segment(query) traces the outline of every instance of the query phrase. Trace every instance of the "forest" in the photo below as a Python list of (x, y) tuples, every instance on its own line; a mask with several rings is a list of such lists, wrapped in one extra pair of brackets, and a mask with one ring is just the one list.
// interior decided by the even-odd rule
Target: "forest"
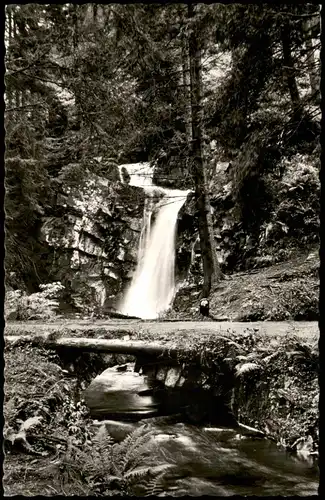
[[(6, 155), (6, 284), (10, 289), (38, 293), (42, 284), (60, 280), (59, 274), (51, 271), (53, 249), (42, 235), (43, 220), (65, 217), (67, 211), (57, 200), (63, 184), (69, 183), (73, 186), (88, 172), (106, 179), (114, 186), (117, 165), (141, 162), (156, 162), (155, 184), (196, 190), (200, 239), (203, 246), (203, 267), (208, 275), (204, 280), (205, 293), (222, 272), (265, 266), (265, 262), (280, 262), (290, 257), (290, 251), (309, 248), (318, 243), (320, 128), (320, 7), (314, 4), (252, 5), (215, 3), (190, 6), (183, 4), (61, 4), (39, 4), (11, 5), (7, 7), (5, 40), (6, 50), (5, 101)], [(222, 239), (221, 247), (227, 257), (216, 260), (216, 227), (225, 213), (231, 213), (235, 222)], [(228, 193), (220, 192), (215, 166), (219, 162), (228, 162)], [(119, 199), (132, 200), (132, 192), (121, 192)], [(210, 204), (214, 213), (211, 221)]]
[(318, 4), (165, 3), (51, 4), (7, 4), (5, 12), (5, 312), (4, 482), (6, 495), (156, 496), (308, 495), (317, 493), (318, 466), (319, 374), (317, 323), (319, 317), (320, 103), (322, 9)]

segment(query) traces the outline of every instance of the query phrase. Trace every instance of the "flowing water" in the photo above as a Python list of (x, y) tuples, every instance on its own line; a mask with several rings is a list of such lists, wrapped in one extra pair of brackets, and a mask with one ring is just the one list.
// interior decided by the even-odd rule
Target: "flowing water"
[[(318, 494), (319, 474), (316, 458), (290, 454), (268, 439), (250, 437), (246, 436), (236, 429), (227, 427), (195, 426), (180, 422), (174, 424), (159, 422), (159, 417), (154, 419), (145, 419), (138, 423), (105, 421), (106, 432), (123, 446), (123, 441), (130, 432), (129, 442), (133, 445), (129, 450), (130, 467), (135, 475), (150, 467), (152, 478), (155, 471), (165, 470), (159, 481), (160, 487), (159, 496), (199, 496), (203, 495), (218, 496), (238, 495), (243, 496), (305, 496)], [(138, 488), (135, 484), (131, 494), (141, 497), (149, 492), (140, 480)], [(132, 464), (132, 453), (136, 457), (137, 467)]]
[[(269, 439), (251, 436), (227, 417), (225, 421), (222, 405), (215, 405), (212, 399), (202, 401), (198, 392), (193, 390), (185, 399), (180, 393), (170, 402), (171, 392), (166, 390), (159, 394), (154, 394), (150, 383), (133, 371), (133, 362), (127, 365), (115, 366), (107, 369), (94, 380), (83, 394), (92, 416), (96, 421), (96, 426), (104, 425), (109, 436), (123, 446), (124, 439), (131, 433), (129, 444), (129, 463), (124, 473), (140, 474), (143, 469), (152, 468), (151, 472), (165, 470), (160, 482), (160, 496), (170, 495), (177, 496), (192, 496), (211, 495), (215, 496), (246, 495), (268, 496), (316, 495), (318, 487), (318, 470), (316, 457), (304, 454), (290, 454)], [(197, 425), (195, 402), (214, 408), (213, 419), (219, 423), (213, 425), (210, 417), (202, 417)], [(142, 485), (131, 494), (141, 497), (149, 491)], [(132, 457), (136, 457), (137, 466), (133, 466)], [(191, 407), (184, 412), (184, 405)]]
[(243, 436), (233, 429), (221, 428), (201, 428), (180, 423), (162, 427), (160, 433), (153, 438), (158, 444), (167, 462), (172, 465), (170, 471), (166, 474), (164, 487), (166, 495), (181, 495), (199, 496), (203, 495), (224, 496), (236, 495), (249, 496), (253, 495), (262, 496), (270, 496), (313, 495), (317, 494), (318, 482), (318, 468), (314, 460), (306, 461), (290, 455), (271, 441)]
[(175, 275), (175, 242), (178, 212), (185, 202), (189, 191), (173, 190), (152, 185), (153, 167), (148, 163), (120, 165), (121, 178), (123, 181), (123, 170), (128, 172), (130, 185), (144, 188), (146, 195), (142, 228), (139, 242), (137, 267), (130, 286), (119, 308), (120, 312), (125, 315), (139, 317), (145, 319), (155, 319), (169, 308), (176, 290)]

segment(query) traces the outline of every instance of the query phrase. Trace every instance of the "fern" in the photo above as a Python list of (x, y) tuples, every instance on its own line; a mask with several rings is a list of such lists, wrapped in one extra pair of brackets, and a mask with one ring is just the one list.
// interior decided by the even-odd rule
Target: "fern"
[(154, 430), (150, 429), (145, 425), (143, 425), (127, 436), (125, 440), (121, 443), (113, 445), (113, 461), (117, 469), (122, 474), (132, 467), (133, 468), (138, 465), (143, 461), (143, 453), (147, 448), (151, 438), (155, 434)]
[(246, 375), (252, 372), (260, 369), (260, 366), (256, 363), (250, 362), (246, 362), (248, 363), (238, 364), (235, 368), (236, 372), (235, 372), (237, 377), (244, 375)]
[(146, 495), (155, 495), (164, 491), (166, 484), (166, 475), (173, 466), (170, 464), (165, 463), (152, 467), (148, 466), (126, 473), (124, 476), (127, 482), (127, 490), (129, 494)]
[(5, 301), (5, 313), (7, 319), (11, 315), (19, 320), (42, 319), (52, 319), (58, 316), (59, 299), (65, 286), (58, 282), (43, 285), (40, 285), (41, 291), (33, 294), (29, 295), (19, 290), (11, 291), (7, 291)]
[(82, 472), (84, 477), (87, 477), (88, 486), (97, 494), (109, 494), (113, 491), (121, 494), (134, 495), (147, 495), (161, 493), (164, 489), (164, 479), (169, 470), (174, 467), (174, 459), (163, 454), (154, 439), (157, 431), (148, 425), (144, 425), (138, 428), (130, 434), (120, 443), (114, 443), (103, 424), (93, 439), (94, 447), (87, 452), (79, 450), (79, 454), (70, 458), (72, 468), (76, 465)]
[(153, 477), (146, 483), (145, 488), (145, 496), (156, 496), (162, 493), (166, 490), (166, 482), (165, 477), (166, 475), (165, 470)]
[(114, 472), (112, 470), (113, 461), (112, 463), (112, 456), (113, 440), (108, 434), (104, 425), (98, 431), (96, 435), (93, 440), (95, 446), (95, 450), (89, 460), (88, 454), (84, 455), (85, 468), (96, 477), (103, 476), (109, 476), (110, 472)]

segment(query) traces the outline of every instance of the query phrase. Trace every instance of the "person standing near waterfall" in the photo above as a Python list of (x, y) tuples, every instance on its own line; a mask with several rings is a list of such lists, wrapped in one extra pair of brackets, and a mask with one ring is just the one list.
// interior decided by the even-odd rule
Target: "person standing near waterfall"
[(200, 314), (205, 317), (209, 317), (209, 300), (205, 297), (201, 299), (200, 304)]

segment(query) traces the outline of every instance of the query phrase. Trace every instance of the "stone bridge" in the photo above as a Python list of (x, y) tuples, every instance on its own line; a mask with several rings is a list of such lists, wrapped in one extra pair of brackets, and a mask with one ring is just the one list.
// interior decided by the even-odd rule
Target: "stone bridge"
[[(5, 335), (6, 344), (26, 342), (32, 345), (71, 354), (76, 360), (85, 353), (94, 353), (105, 360), (108, 354), (109, 363), (101, 362), (102, 369), (110, 365), (85, 387), (84, 396), (94, 418), (115, 418), (120, 416), (127, 420), (135, 420), (160, 414), (171, 415), (181, 411), (183, 419), (195, 424), (208, 421), (218, 425), (236, 425), (240, 420), (247, 425), (256, 425), (265, 432), (266, 415), (270, 415), (270, 394), (278, 402), (280, 414), (289, 414), (298, 401), (291, 401), (287, 386), (294, 383), (301, 370), (301, 363), (298, 358), (296, 363), (297, 348), (295, 342), (289, 341), (293, 334), (304, 344), (313, 345), (318, 336), (318, 323), (283, 323), (241, 324), (238, 332), (226, 328), (227, 324), (203, 323), (184, 324), (184, 330), (179, 330), (180, 324), (163, 324), (168, 336), (155, 334), (144, 341), (132, 339), (131, 331), (118, 332), (125, 338), (113, 339), (99, 338), (95, 325), (92, 333), (96, 338), (62, 337), (56, 325), (52, 332), (38, 335)], [(133, 358), (133, 363), (123, 362), (113, 367), (111, 355), (126, 355), (127, 362)], [(317, 377), (316, 355), (312, 353), (309, 371), (313, 378)], [(191, 326), (196, 339), (200, 339), (199, 345), (191, 340)], [(109, 334), (119, 336), (117, 331), (108, 327)], [(152, 330), (162, 325), (152, 323)], [(253, 336), (257, 333), (260, 339), (257, 343)], [(277, 435), (278, 430), (272, 430), (271, 435)], [(51, 330), (53, 325), (47, 324), (46, 329)], [(134, 323), (131, 329), (136, 332)]]
[[(6, 336), (6, 342), (10, 343), (21, 342), (44, 348), (65, 352), (72, 353), (72, 358), (80, 353), (88, 352), (106, 354), (123, 354), (135, 356), (135, 363), (130, 363), (120, 366), (109, 368), (95, 378), (85, 392), (86, 401), (92, 412), (93, 416), (98, 417), (110, 413), (107, 406), (112, 400), (112, 393), (130, 388), (133, 393), (133, 407), (135, 394), (139, 395), (140, 399), (136, 405), (140, 410), (135, 414), (154, 414), (157, 404), (166, 413), (174, 413), (183, 408), (187, 408), (193, 421), (199, 420), (205, 416), (211, 420), (214, 413), (219, 412), (218, 421), (221, 421), (220, 408), (231, 404), (233, 381), (230, 368), (225, 362), (222, 371), (218, 362), (219, 370), (216, 381), (216, 370), (202, 366), (202, 354), (192, 347), (173, 347), (157, 342), (147, 342), (139, 340), (100, 339), (56, 337), (53, 333), (39, 336)], [(222, 336), (220, 342), (224, 341), (231, 346), (232, 341)], [(99, 392), (101, 395), (99, 403)]]

